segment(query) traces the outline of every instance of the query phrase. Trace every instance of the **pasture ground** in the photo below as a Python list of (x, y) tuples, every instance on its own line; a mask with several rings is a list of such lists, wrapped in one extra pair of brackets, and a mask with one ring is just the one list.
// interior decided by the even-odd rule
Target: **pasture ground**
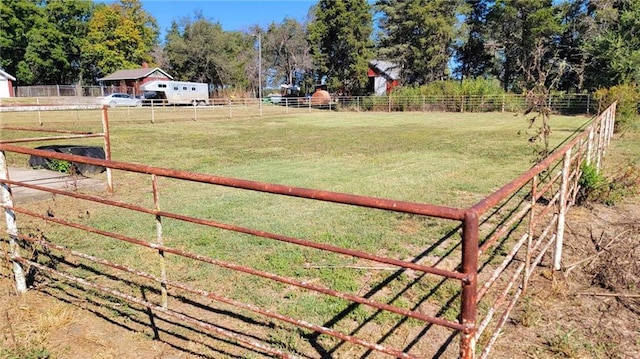
[[(526, 125), (521, 118), (510, 114), (339, 114), (314, 113), (300, 118), (291, 115), (263, 118), (181, 121), (168, 120), (154, 124), (125, 116), (112, 118), (113, 159), (287, 184), (409, 200), (468, 205), (530, 166), (532, 148), (526, 143)], [(168, 358), (199, 357), (198, 353), (208, 352), (210, 357), (219, 357), (214, 348), (204, 347), (196, 340), (152, 341), (155, 333), (125, 313), (131, 308), (97, 301), (88, 301), (81, 291), (62, 296), (48, 280), (41, 282), (25, 296), (16, 297), (12, 289), (9, 270), (3, 265), (0, 309), (4, 307), (0, 357), (123, 358)], [(628, 318), (622, 332), (609, 332), (610, 327), (599, 323), (591, 330), (586, 321), (567, 320), (594, 316), (574, 316), (577, 307), (594, 308), (594, 302), (611, 302), (610, 298), (575, 294), (588, 286), (582, 266), (577, 266), (565, 277), (540, 270), (531, 294), (517, 307), (517, 313), (493, 352), (495, 357), (513, 357), (513, 352), (535, 358), (568, 357), (629, 357), (638, 346), (638, 323), (637, 300), (629, 305), (609, 303), (609, 318)], [(608, 167), (613, 170), (630, 163), (638, 169), (639, 152), (637, 135), (616, 138), (607, 158)], [(581, 210), (577, 217), (572, 215), (569, 227), (576, 235), (575, 254), (568, 248), (564, 263), (577, 263), (585, 254), (584, 236), (578, 230), (597, 223), (588, 211)], [(637, 219), (638, 192), (612, 208), (593, 207), (600, 213), (606, 210), (619, 211), (620, 218)], [(555, 144), (574, 131), (584, 119), (557, 122)], [(129, 196), (136, 196), (129, 178), (115, 185)], [(606, 231), (616, 238), (616, 225), (626, 221), (608, 221)], [(76, 112), (71, 127), (84, 126)], [(620, 345), (608, 345), (606, 339), (620, 339)], [(460, 173), (474, 173), (472, 177), (462, 178)], [(637, 243), (638, 239), (629, 235), (630, 243)], [(474, 154), (471, 161), (463, 162), (469, 154)], [(616, 146), (616, 140), (628, 144)], [(512, 335), (528, 340), (514, 340)], [(427, 182), (429, 186), (414, 185)]]

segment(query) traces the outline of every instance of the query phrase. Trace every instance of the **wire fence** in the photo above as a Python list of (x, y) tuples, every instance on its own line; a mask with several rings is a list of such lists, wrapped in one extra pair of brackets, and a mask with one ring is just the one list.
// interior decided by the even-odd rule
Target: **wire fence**
[[(275, 102), (265, 99), (261, 102), (256, 98), (242, 97), (210, 98), (206, 104), (193, 105), (173, 104), (164, 100), (143, 100), (140, 112), (140, 118), (150, 119), (153, 123), (158, 115), (161, 119), (163, 114), (174, 113), (188, 114), (191, 119), (225, 116), (229, 118), (240, 116), (260, 116), (274, 114), (310, 112), (321, 110), (367, 112), (457, 112), (461, 113), (498, 112), (524, 113), (529, 109), (525, 95), (509, 95), (467, 96), (369, 96), (335, 97), (321, 103), (309, 97), (284, 97)], [(41, 96), (0, 99), (0, 111), (15, 111), (60, 109), (60, 106), (101, 106), (100, 96)], [(594, 100), (590, 94), (566, 94), (550, 96), (547, 101), (553, 113), (565, 115), (582, 114), (597, 114), (604, 109), (600, 101)], [(46, 91), (70, 92), (74, 89), (60, 87), (60, 89), (51, 88)], [(124, 111), (129, 115), (136, 108), (115, 108), (116, 112)], [(184, 111), (186, 107), (193, 107), (193, 111)], [(99, 88), (90, 90), (96, 92)], [(81, 91), (88, 91), (85, 87)]]

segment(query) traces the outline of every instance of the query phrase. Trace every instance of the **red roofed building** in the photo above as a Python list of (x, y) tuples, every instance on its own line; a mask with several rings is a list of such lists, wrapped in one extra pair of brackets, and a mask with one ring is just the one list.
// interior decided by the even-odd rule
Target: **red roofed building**
[(173, 77), (168, 74), (160, 68), (148, 68), (145, 62), (142, 68), (137, 69), (119, 70), (105, 77), (98, 79), (101, 83), (105, 94), (120, 92), (136, 95), (141, 93), (140, 87), (141, 85), (151, 81), (162, 80), (173, 80)]
[(368, 75), (369, 79), (369, 91), (376, 95), (381, 96), (388, 95), (393, 89), (399, 85), (400, 73), (400, 69), (398, 65), (387, 61), (377, 60), (371, 60), (369, 63)]
[(14, 97), (13, 85), (13, 81), (17, 79), (0, 68), (0, 98)]

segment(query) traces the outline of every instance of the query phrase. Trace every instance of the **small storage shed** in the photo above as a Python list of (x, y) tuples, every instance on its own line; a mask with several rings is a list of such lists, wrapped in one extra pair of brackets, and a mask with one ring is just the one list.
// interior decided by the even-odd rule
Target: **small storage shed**
[(388, 95), (395, 87), (399, 85), (400, 73), (400, 69), (398, 65), (391, 62), (380, 60), (371, 60), (369, 63), (368, 75), (369, 79), (369, 90), (375, 95), (381, 96)]
[(14, 97), (13, 81), (16, 81), (16, 78), (6, 72), (2, 69), (0, 69), (0, 98)]
[(140, 86), (148, 82), (160, 80), (164, 80), (168, 81), (173, 80), (173, 77), (158, 67), (149, 68), (145, 62), (141, 68), (135, 69), (120, 70), (97, 80), (101, 82), (104, 94), (119, 92), (137, 95), (142, 93)]

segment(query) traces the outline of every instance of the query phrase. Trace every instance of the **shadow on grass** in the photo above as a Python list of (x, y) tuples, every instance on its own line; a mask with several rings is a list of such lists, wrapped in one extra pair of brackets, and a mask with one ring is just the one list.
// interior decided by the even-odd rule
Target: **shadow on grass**
[[(37, 272), (31, 271), (29, 281), (36, 289), (52, 297), (88, 311), (101, 319), (130, 331), (139, 332), (188, 354), (214, 358), (221, 355), (237, 358), (246, 357), (241, 353), (260, 355), (265, 353), (232, 339), (226, 339), (218, 333), (200, 328), (136, 303), (130, 303), (109, 294), (86, 288), (79, 284), (53, 281), (46, 283), (36, 276)], [(288, 352), (300, 357), (340, 358), (346, 354), (340, 350), (347, 342), (336, 340), (331, 344), (327, 344), (326, 335), (274, 324), (269, 318), (255, 320), (254, 315), (241, 315), (239, 309), (214, 308), (210, 300), (195, 296), (173, 295), (170, 299), (170, 308), (188, 318), (200, 321), (214, 327)], [(456, 322), (460, 305), (460, 281), (422, 273), (418, 275), (415, 271), (398, 270), (384, 276), (361, 297), (369, 299), (384, 292), (383, 302), (392, 306), (405, 297), (418, 295), (406, 309), (421, 312), (427, 307), (426, 314)], [(362, 335), (369, 342), (386, 345), (397, 350), (426, 358), (423, 351), (427, 346), (433, 353), (433, 357), (441, 357), (456, 340), (457, 332), (443, 327), (404, 317), (392, 320), (385, 316), (385, 311), (375, 309), (360, 320), (354, 328), (349, 329), (349, 336)], [(83, 277), (96, 278), (101, 284), (106, 283), (122, 293), (139, 293), (136, 297), (146, 301), (157, 301), (161, 295), (158, 283), (153, 287), (118, 271), (115, 275), (112, 269), (83, 260), (69, 260), (63, 255), (57, 255), (36, 244), (28, 248), (33, 260), (55, 269), (81, 273)], [(429, 256), (436, 257), (435, 262), (429, 265), (437, 266), (447, 260), (459, 260), (461, 225), (457, 225), (409, 261), (419, 263)], [(329, 328), (341, 329), (362, 305), (352, 302), (321, 326)], [(289, 337), (296, 336), (307, 343), (311, 350), (301, 350), (285, 338), (278, 337), (278, 332), (288, 332)], [(381, 330), (372, 337), (371, 332), (364, 329), (369, 325), (379, 326)], [(357, 355), (363, 358), (371, 356), (373, 352), (363, 347)], [(201, 351), (192, 350), (194, 344), (200, 347)], [(402, 342), (397, 341), (397, 336), (405, 337)], [(430, 335), (437, 327), (437, 334)], [(394, 286), (392, 294), (387, 291)], [(415, 287), (422, 287), (417, 293)]]

